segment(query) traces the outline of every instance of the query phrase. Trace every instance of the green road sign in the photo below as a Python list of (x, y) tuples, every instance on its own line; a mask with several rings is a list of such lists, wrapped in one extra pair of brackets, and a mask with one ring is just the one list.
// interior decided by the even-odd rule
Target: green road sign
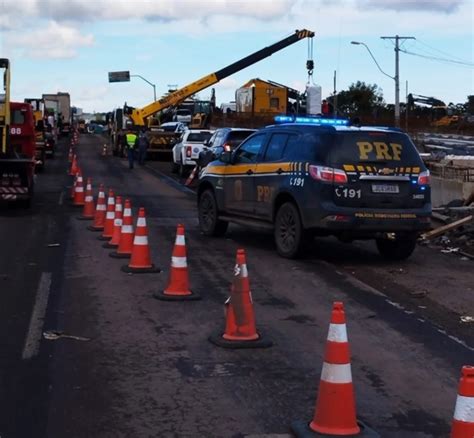
[(130, 72), (128, 71), (120, 71), (116, 72), (109, 72), (108, 74), (109, 82), (126, 82), (130, 81)]

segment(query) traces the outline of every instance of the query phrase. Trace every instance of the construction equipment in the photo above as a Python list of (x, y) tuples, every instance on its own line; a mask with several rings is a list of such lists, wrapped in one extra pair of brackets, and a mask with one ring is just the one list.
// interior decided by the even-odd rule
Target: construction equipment
[(3, 70), (3, 86), (0, 93), (0, 200), (22, 202), (25, 207), (30, 207), (34, 189), (35, 155), (35, 128), (32, 107), (26, 103), (16, 103), (10, 102), (10, 63), (8, 59), (0, 57), (0, 70)]
[[(223, 79), (258, 62), (287, 47), (305, 38), (314, 38), (314, 32), (304, 29), (302, 30), (297, 30), (289, 36), (276, 43), (264, 48), (217, 71), (207, 75), (179, 89), (178, 89), (142, 108), (135, 108), (125, 105), (124, 108), (124, 113), (129, 116), (133, 125), (137, 127), (149, 126), (146, 120), (158, 113), (162, 113), (166, 110), (176, 107), (189, 97), (217, 83)], [(202, 115), (192, 122), (192, 126), (200, 125), (209, 121), (209, 117), (203, 117)], [(174, 143), (169, 143), (162, 149), (169, 152), (170, 157)], [(149, 135), (153, 137), (153, 129)]]
[(422, 105), (426, 105), (430, 107), (431, 119), (431, 126), (436, 127), (441, 127), (450, 126), (458, 123), (460, 119), (458, 115), (450, 114), (448, 108), (444, 102), (434, 97), (413, 94), (409, 93), (407, 97), (407, 102), (408, 108), (412, 111), (414, 111), (416, 107), (415, 104), (417, 103)]

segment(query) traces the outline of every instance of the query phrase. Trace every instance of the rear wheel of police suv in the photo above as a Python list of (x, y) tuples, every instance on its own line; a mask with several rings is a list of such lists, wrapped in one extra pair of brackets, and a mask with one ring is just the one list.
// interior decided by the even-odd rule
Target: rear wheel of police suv
[(200, 229), (205, 236), (220, 236), (224, 235), (228, 227), (228, 222), (224, 221), (218, 219), (218, 212), (217, 203), (214, 195), (211, 190), (205, 190), (201, 195), (199, 199), (198, 210), (199, 221)]
[(276, 214), (274, 226), (274, 238), (278, 254), (283, 257), (288, 258), (295, 258), (301, 254), (304, 245), (304, 241), (306, 237), (306, 233), (304, 232), (299, 212), (296, 206), (290, 202), (286, 202), (280, 206)]
[(406, 259), (411, 256), (414, 251), (416, 247), (417, 240), (417, 236), (413, 235), (403, 236), (395, 237), (395, 239), (382, 238), (376, 239), (377, 248), (380, 254), (385, 258), (391, 260), (402, 260)]

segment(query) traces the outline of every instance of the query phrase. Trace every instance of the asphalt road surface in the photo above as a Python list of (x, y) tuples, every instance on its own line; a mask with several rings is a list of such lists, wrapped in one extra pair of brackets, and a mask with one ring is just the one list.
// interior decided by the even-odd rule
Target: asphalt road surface
[[(110, 258), (95, 233), (87, 230), (85, 222), (76, 220), (81, 210), (71, 206), (68, 195), (72, 177), (67, 176), (66, 143), (55, 160), (48, 160), (46, 172), (38, 177), (36, 204), (31, 211), (8, 207), (0, 207), (0, 327), (3, 341), (0, 356), (0, 434), (1, 438), (164, 437), (288, 437), (292, 420), (312, 420), (333, 301), (344, 301), (346, 312), (358, 417), (384, 437), (449, 437), (461, 366), (473, 363), (474, 347), (472, 325), (460, 323), (460, 315), (474, 315), (472, 263), (422, 246), (409, 261), (401, 263), (383, 262), (370, 243), (346, 245), (331, 239), (315, 239), (314, 249), (301, 260), (288, 260), (277, 257), (270, 235), (232, 225), (224, 238), (207, 238), (198, 232), (195, 195), (167, 174), (168, 163), (155, 163), (129, 170), (125, 159), (100, 156), (104, 140), (99, 136), (83, 134), (77, 149), (84, 176), (92, 178), (95, 190), (101, 182), (132, 203), (135, 218), (138, 207), (145, 207), (153, 262), (163, 270), (156, 274), (125, 274), (119, 269), (126, 261)], [(270, 349), (224, 350), (209, 343), (208, 336), (223, 329), (224, 314), (237, 248), (245, 248), (258, 330), (275, 343)], [(201, 302), (159, 302), (152, 295), (166, 286), (177, 223), (185, 224), (191, 288), (202, 296)], [(69, 336), (46, 340), (44, 331), (58, 332)]]

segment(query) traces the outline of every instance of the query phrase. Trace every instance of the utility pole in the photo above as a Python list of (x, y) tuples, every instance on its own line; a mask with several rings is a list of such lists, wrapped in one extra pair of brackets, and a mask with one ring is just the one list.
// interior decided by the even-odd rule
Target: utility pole
[(400, 101), (399, 70), (399, 50), (400, 52), (399, 44), (400, 40), (417, 39), (414, 37), (409, 37), (394, 35), (396, 36), (383, 36), (379, 38), (384, 39), (395, 40), (395, 49), (394, 47), (395, 55), (395, 74), (394, 78), (395, 82), (395, 126), (400, 128)]

